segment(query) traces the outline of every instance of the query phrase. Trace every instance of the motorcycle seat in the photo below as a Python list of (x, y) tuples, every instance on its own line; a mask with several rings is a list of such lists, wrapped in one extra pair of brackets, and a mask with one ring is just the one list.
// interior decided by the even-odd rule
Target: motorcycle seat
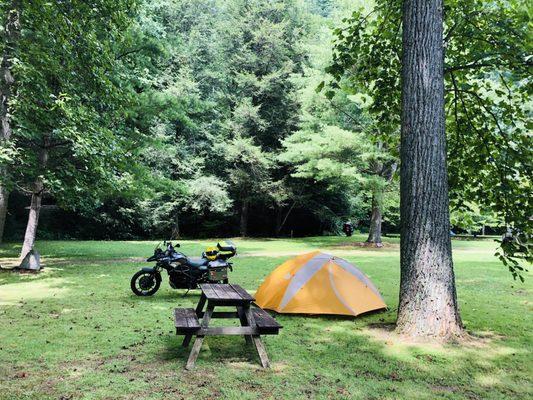
[(208, 259), (200, 257), (187, 257), (187, 263), (192, 267), (200, 267), (207, 266), (207, 265), (209, 261)]

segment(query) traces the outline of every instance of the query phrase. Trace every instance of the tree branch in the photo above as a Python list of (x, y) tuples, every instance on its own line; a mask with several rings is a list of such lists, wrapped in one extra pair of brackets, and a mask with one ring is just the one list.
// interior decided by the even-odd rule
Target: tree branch
[(117, 60), (118, 60), (131, 54), (139, 52), (143, 50), (148, 49), (148, 46), (141, 46), (141, 47), (133, 49), (128, 50), (123, 53), (119, 54), (114, 58)]
[(444, 73), (449, 73), (454, 72), (459, 70), (472, 69), (486, 67), (498, 67), (504, 65), (503, 63), (499, 62), (480, 62), (476, 61), (471, 63), (462, 65), (452, 66), (448, 67), (444, 69)]

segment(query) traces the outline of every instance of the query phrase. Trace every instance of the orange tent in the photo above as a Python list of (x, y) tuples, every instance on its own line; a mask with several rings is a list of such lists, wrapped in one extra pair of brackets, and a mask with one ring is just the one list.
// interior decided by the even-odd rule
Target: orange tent
[(255, 294), (256, 302), (260, 307), (282, 313), (323, 314), (357, 315), (374, 310), (385, 309), (386, 305), (377, 289), (373, 284), (360, 270), (345, 260), (331, 255), (317, 251), (298, 256), (285, 262), (279, 266), (268, 276)]

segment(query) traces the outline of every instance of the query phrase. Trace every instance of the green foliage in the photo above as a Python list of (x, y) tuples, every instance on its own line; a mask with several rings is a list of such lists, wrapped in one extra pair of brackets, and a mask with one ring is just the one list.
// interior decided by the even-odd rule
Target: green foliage
[(466, 208), (453, 211), (450, 217), (452, 227), (458, 227), (471, 233), (479, 233), (484, 227), (497, 228), (504, 226), (504, 222), (493, 213), (482, 210), (475, 204), (466, 204)]
[[(445, 78), (447, 129), (449, 146), (449, 175), (451, 203), (454, 209), (467, 209), (467, 203), (475, 203), (492, 212), (512, 228), (514, 239), (503, 243), (498, 255), (508, 266), (514, 277), (521, 276), (524, 267), (516, 260), (523, 259), (532, 260), (530, 240), (533, 231), (531, 189), (533, 151), (530, 142), (528, 119), (531, 113), (530, 42), (528, 38), (528, 17), (526, 5), (515, 1), (489, 1), (478, 0), (466, 2), (456, 1), (446, 2), (444, 43), (445, 47)], [(379, 125), (382, 139), (393, 147), (398, 140), (397, 134), (400, 121), (401, 28), (401, 3), (382, 0), (370, 11), (355, 11), (337, 30), (333, 61), (328, 70), (333, 78), (328, 87), (369, 94), (372, 99), (369, 109)]]
[[(42, 176), (46, 192), (52, 195), (64, 207), (90, 207), (118, 184), (120, 173), (133, 158), (127, 150), (136, 136), (122, 124), (121, 117), (128, 104), (128, 93), (123, 91), (114, 79), (121, 72), (115, 58), (124, 40), (124, 32), (131, 22), (131, 15), (135, 10), (135, 0), (109, 1), (101, 0), (88, 4), (82, 1), (63, 2), (19, 1), (21, 33), (16, 49), (13, 72), (16, 84), (16, 95), (11, 105), (15, 129), (13, 141), (17, 151), (17, 163), (12, 174), (18, 186), (29, 187), (37, 176)], [(45, 166), (39, 160), (39, 154), (43, 151), (49, 155)]]
[(194, 212), (203, 212), (207, 211), (220, 213), (228, 210), (232, 203), (227, 191), (228, 183), (224, 182), (213, 176), (202, 176), (187, 183), (189, 188), (188, 198), (186, 202), (186, 207), (191, 209)]
[(372, 144), (365, 140), (361, 133), (350, 132), (334, 126), (326, 126), (316, 131), (298, 131), (284, 141), (285, 152), (280, 155), (279, 160), (295, 164), (295, 171), (292, 176), (331, 182), (330, 185), (345, 185), (350, 186), (364, 183), (363, 171), (368, 170), (370, 161), (376, 157), (375, 148)]
[[(397, 139), (383, 140), (383, 133), (397, 134), (393, 121), (386, 126), (375, 112), (376, 98), (358, 90), (365, 85), (344, 76), (338, 83), (344, 91), (328, 90), (328, 97), (314, 89), (328, 76), (324, 70), (332, 61), (331, 30), (350, 14), (355, 2), (347, 0), (322, 1), (206, 0), (96, 1), (93, 9), (85, 2), (43, 2), (27, 2), (23, 17), (24, 30), (16, 72), (20, 82), (15, 108), (16, 140), (0, 152), (0, 159), (8, 163), (19, 161), (12, 175), (19, 191), (28, 192), (37, 177), (43, 177), (48, 202), (56, 203), (63, 209), (73, 209), (91, 225), (86, 236), (131, 237), (174, 234), (181, 225), (184, 235), (219, 234), (221, 226), (226, 234), (235, 234), (244, 201), (248, 202), (252, 234), (284, 234), (301, 229), (297, 234), (336, 232), (341, 219), (367, 220), (373, 197), (382, 207), (384, 218), (396, 224), (398, 203), (395, 178)], [(38, 163), (38, 151), (47, 140), (50, 157), (44, 173)], [(369, 2), (357, 1), (354, 6), (371, 7)]]
[(258, 198), (268, 198), (269, 194), (268, 188), (272, 183), (270, 173), (273, 164), (271, 159), (267, 153), (263, 152), (260, 146), (255, 145), (252, 138), (247, 138), (237, 135), (228, 143), (220, 145), (220, 152), (224, 152), (224, 157), (229, 166), (226, 173), (232, 189), (238, 194), (237, 198), (248, 201)]
[[(157, 231), (178, 214), (218, 213), (217, 218), (237, 213), (243, 200), (257, 204), (283, 203), (285, 190), (282, 181), (276, 181), (274, 175), (280, 175), (270, 153), (280, 146), (280, 140), (295, 128), (299, 105), (294, 97), (295, 87), (289, 78), (301, 67), (305, 53), (293, 44), (301, 41), (303, 20), (299, 3), (290, 1), (208, 1), (190, 0), (185, 2), (171, 1), (145, 2), (140, 16), (134, 40), (158, 44), (158, 52), (144, 49), (128, 56), (136, 72), (143, 77), (139, 84), (143, 87), (140, 110), (151, 112), (148, 117), (135, 116), (135, 122), (141, 131), (150, 132), (152, 140), (145, 144), (142, 159), (157, 184), (147, 191), (143, 202), (151, 211), (143, 215), (157, 214), (157, 218), (143, 218), (146, 225)], [(187, 190), (172, 197), (167, 189), (173, 185), (165, 181), (182, 182)], [(235, 211), (228, 210), (233, 203), (236, 207)], [(131, 48), (143, 48), (137, 44)]]

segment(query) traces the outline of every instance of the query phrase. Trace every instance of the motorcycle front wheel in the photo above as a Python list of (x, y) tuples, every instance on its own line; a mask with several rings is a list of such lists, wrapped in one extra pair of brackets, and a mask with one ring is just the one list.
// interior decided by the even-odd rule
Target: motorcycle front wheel
[(138, 296), (150, 296), (156, 293), (160, 286), (161, 282), (161, 277), (159, 273), (150, 272), (141, 270), (134, 274), (131, 280), (131, 291)]

